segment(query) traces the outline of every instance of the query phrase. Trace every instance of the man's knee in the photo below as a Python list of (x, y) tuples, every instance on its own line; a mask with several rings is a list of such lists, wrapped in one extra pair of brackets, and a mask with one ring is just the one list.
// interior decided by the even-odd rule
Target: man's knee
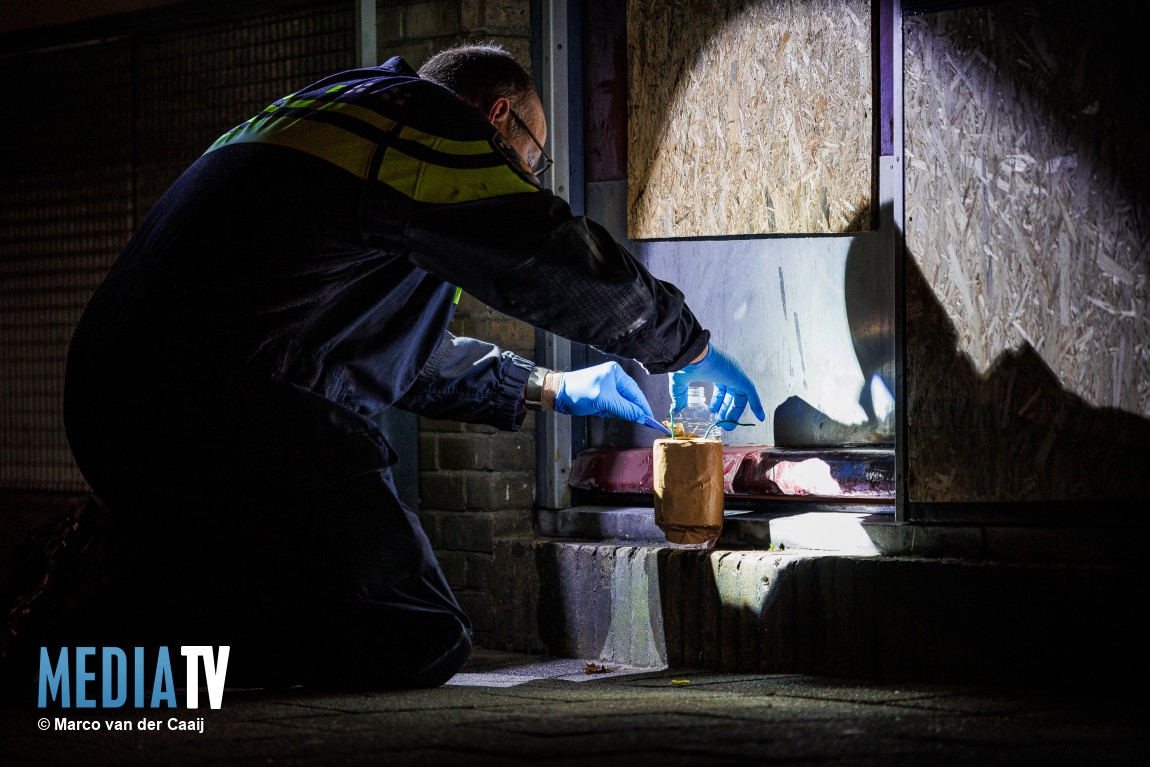
[(419, 675), (419, 683), (411, 686), (426, 687), (434, 687), (444, 684), (462, 668), (468, 659), (473, 648), (472, 632), (456, 619), (454, 627), (445, 630), (442, 639), (443, 644), (451, 643), (444, 652), (425, 667)]

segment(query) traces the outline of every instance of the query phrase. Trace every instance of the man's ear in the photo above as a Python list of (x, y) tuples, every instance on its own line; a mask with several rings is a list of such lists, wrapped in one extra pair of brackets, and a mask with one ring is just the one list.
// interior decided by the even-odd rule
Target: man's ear
[(488, 118), (491, 123), (498, 128), (507, 122), (510, 118), (510, 101), (505, 97), (499, 97), (493, 101), (488, 110)]

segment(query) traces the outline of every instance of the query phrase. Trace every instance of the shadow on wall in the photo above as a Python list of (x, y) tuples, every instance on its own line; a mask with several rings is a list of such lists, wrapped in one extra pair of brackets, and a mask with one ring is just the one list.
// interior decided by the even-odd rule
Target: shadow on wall
[[(839, 422), (798, 396), (791, 396), (777, 407), (774, 414), (774, 443), (781, 446), (838, 445), (864, 444), (870, 446), (894, 443), (895, 412), (893, 394), (895, 390), (894, 337), (895, 278), (888, 235), (896, 231), (892, 205), (886, 203), (879, 211), (879, 232), (855, 235), (848, 250), (844, 270), (844, 300), (851, 341), (864, 383), (858, 402), (868, 417), (864, 423), (850, 424)], [(846, 231), (855, 231), (869, 225), (869, 215), (864, 213), (853, 220)]]
[[(852, 0), (816, 4), (797, 0), (718, 0), (686, 3), (673, 0), (647, 0), (628, 4), (627, 54), (630, 58), (631, 97), (628, 106), (628, 216), (631, 236), (641, 238), (808, 232), (873, 231), (876, 199), (865, 184), (857, 185), (851, 171), (866, 167), (866, 154), (852, 151), (864, 132), (836, 110), (835, 99), (852, 101), (855, 116), (864, 126), (868, 121), (856, 88), (845, 85), (844, 73), (835, 71), (840, 62), (854, 61), (856, 32), (870, 22), (865, 4)], [(730, 41), (731, 30), (749, 30), (754, 23), (755, 33), (742, 41), (772, 39), (764, 48), (732, 49), (714, 53), (718, 40)], [(733, 156), (741, 165), (708, 177), (710, 166), (724, 167)], [(770, 78), (739, 94), (738, 83), (760, 77)], [(864, 211), (840, 228), (849, 211), (857, 207)], [(700, 104), (692, 103), (685, 94), (698, 87)], [(655, 220), (666, 220), (665, 228), (641, 230)], [(645, 20), (645, 34), (634, 35), (637, 19)], [(673, 184), (666, 175), (672, 164), (679, 168)], [(762, 185), (757, 177), (777, 174), (778, 179)], [(716, 212), (713, 220), (697, 211), (713, 207)], [(688, 141), (673, 136), (679, 123)], [(683, 191), (696, 193), (700, 199), (689, 202)], [(708, 188), (702, 179), (712, 179), (721, 188)], [(781, 129), (785, 114), (792, 112), (790, 125)], [(806, 189), (798, 196), (779, 193)]]
[[(805, 673), (831, 677), (894, 681), (1028, 683), (1066, 688), (1123, 685), (1130, 675), (1144, 676), (1140, 643), (1125, 627), (1135, 618), (1136, 587), (1127, 572), (1110, 568), (1084, 569), (1071, 578), (1060, 568), (987, 567), (984, 563), (938, 560), (912, 562), (870, 557), (806, 557), (758, 552), (688, 552), (663, 550), (658, 555), (661, 622), (669, 667), (774, 674)], [(1097, 659), (1098, 666), (1072, 679), (1061, 672), (1085, 655)], [(1081, 607), (1077, 620), (1066, 621), (1067, 603)]]
[(907, 21), (907, 150), (906, 359), (909, 501), (1145, 500), (1150, 463), (1145, 454), (1150, 430), (1145, 414), (1146, 264), (1150, 255), (1146, 175), (1150, 164), (1141, 24), (1134, 22), (1129, 4), (1103, 1), (1084, 14), (1078, 6), (1055, 0), (1032, 0), (965, 8)]
[[(1119, 409), (1094, 407), (1065, 388), (1039, 354), (1027, 343), (998, 357), (984, 376), (960, 347), (957, 329), (908, 252), (906, 259), (907, 360), (906, 365), (910, 501), (954, 501), (1121, 500), (1150, 498), (1150, 421)], [(775, 410), (776, 445), (874, 444), (887, 425), (875, 408), (877, 386), (894, 393), (893, 336), (883, 331), (882, 316), (894, 303), (894, 277), (883, 248), (867, 247), (859, 237), (848, 252), (845, 270), (847, 315), (852, 342), (866, 385), (859, 400), (869, 419), (861, 425), (839, 423), (795, 395)], [(880, 210), (881, 226), (893, 225), (890, 205)]]
[[(680, 21), (680, 24), (667, 23), (666, 31), (668, 45), (673, 41), (674, 47), (670, 54), (679, 62), (678, 70), (671, 75), (664, 74), (664, 78), (672, 80), (667, 93), (673, 94), (679, 91), (682, 85), (691, 76), (691, 69), (699, 59), (705, 47), (731, 19), (739, 17), (760, 0), (729, 0), (719, 12), (709, 2), (690, 6), (685, 14), (673, 17), (663, 16), (665, 22)], [(656, 165), (648, 160), (641, 163), (638, 175), (628, 180), (629, 186), (641, 190), (639, 198), (647, 188)], [(663, 101), (664, 110), (657, 116), (648, 118), (653, 125), (667, 127), (670, 123), (670, 117), (665, 113), (674, 103), (668, 98)], [(630, 73), (624, 68), (621, 72), (629, 78)], [(627, 39), (628, 46), (634, 45), (634, 41)]]
[[(1150, 498), (1150, 421), (1115, 408), (1095, 408), (1065, 389), (1046, 363), (1028, 343), (1000, 355), (983, 376), (967, 355), (959, 352), (956, 328), (908, 252), (906, 259), (908, 487), (910, 501), (963, 501), (1126, 500)], [(1114, 509), (1119, 516), (1132, 510)]]

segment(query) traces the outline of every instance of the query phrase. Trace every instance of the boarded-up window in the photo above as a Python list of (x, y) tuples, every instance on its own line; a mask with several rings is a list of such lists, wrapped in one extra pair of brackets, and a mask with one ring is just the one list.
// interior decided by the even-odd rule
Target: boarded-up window
[(1150, 110), (1139, 26), (1131, 23), (1125, 3), (1105, 2), (1071, 13), (1062, 2), (1038, 0), (980, 6), (905, 20), (905, 57), (908, 439), (911, 501), (1030, 500), (1146, 497), (1146, 447), (1150, 432), (1150, 323), (1147, 319), (1147, 263), (1150, 256), (1150, 201), (1145, 180), (1150, 169)]
[(821, 233), (869, 230), (873, 219), (871, 17), (869, 0), (831, 0), (822, 3), (797, 0), (629, 0), (627, 26), (629, 67), (628, 164), (629, 235), (634, 238), (647, 238), (774, 233)]
[(280, 97), (324, 75), (353, 65), (354, 26), (351, 2), (208, 24), (174, 32), (131, 35), (116, 41), (0, 59), (0, 74), (13, 108), (0, 123), (0, 339), (0, 489), (81, 492), (87, 488), (70, 454), (63, 427), (61, 405), (66, 353), (71, 334), (87, 302), (136, 225), (161, 193), (218, 135)]

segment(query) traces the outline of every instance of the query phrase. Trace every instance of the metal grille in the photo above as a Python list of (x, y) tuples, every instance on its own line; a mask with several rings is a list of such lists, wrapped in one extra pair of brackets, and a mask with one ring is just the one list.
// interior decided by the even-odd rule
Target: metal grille
[(239, 23), (223, 24), (149, 37), (137, 43), (135, 78), (137, 93), (137, 203), (141, 216), (179, 175), (222, 134), (276, 100), (328, 74), (355, 66), (355, 36), (352, 3), (341, 3), (336, 6), (281, 13)]
[(60, 404), (67, 343), (83, 307), (128, 236), (132, 225), (131, 111), (130, 47), (124, 43), (110, 43), (4, 61), (0, 77), (13, 90), (11, 110), (0, 124), (0, 264), (0, 486), (9, 489), (75, 490), (83, 487), (64, 436)]
[(10, 98), (0, 129), (0, 320), (0, 490), (83, 492), (88, 488), (74, 464), (63, 429), (61, 406), (67, 343), (85, 305), (141, 218), (167, 187), (219, 135), (279, 97), (329, 73), (354, 66), (354, 4), (345, 2), (157, 33), (138, 33), (116, 40), (0, 60), (0, 75)]

